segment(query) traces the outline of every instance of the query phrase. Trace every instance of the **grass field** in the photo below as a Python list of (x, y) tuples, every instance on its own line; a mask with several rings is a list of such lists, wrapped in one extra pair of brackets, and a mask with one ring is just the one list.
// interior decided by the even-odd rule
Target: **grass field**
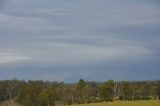
[(76, 105), (70, 105), (73, 106), (160, 106), (160, 100), (145, 100), (147, 101), (143, 100), (145, 101), (119, 101), (111, 102), (97, 103), (86, 104)]
[[(96, 103), (85, 104), (75, 105), (69, 105), (72, 106), (160, 106), (160, 100), (145, 100), (141, 101), (120, 101), (110, 102)], [(10, 103), (6, 104), (8, 105), (4, 104), (1, 106), (20, 106), (18, 105), (17, 105), (12, 102)]]

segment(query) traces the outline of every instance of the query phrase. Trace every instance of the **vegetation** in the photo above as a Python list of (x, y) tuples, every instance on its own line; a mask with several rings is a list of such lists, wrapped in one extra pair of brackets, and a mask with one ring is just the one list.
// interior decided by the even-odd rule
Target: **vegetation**
[(113, 101), (114, 97), (114, 81), (112, 80), (110, 80), (106, 82), (99, 87), (98, 91), (100, 95), (99, 98), (100, 96), (101, 101)]
[[(21, 81), (14, 79), (12, 80), (8, 80), (0, 81), (0, 104), (4, 103), (6, 101), (14, 101), (22, 106), (54, 106), (58, 104), (66, 105), (77, 104), (95, 103), (100, 102), (104, 102), (104, 100), (108, 104), (112, 101), (118, 100), (125, 101), (146, 100), (155, 100), (160, 99), (160, 80), (154, 81), (131, 81), (133, 82), (126, 81), (118, 82), (111, 80), (101, 83), (90, 81), (85, 81), (81, 78), (78, 83), (66, 84), (62, 82), (34, 81)], [(113, 103), (122, 103), (123, 105), (123, 102), (117, 102), (117, 101)], [(137, 102), (139, 103), (144, 102), (142, 101)], [(128, 103), (133, 103), (131, 102), (125, 102)], [(147, 101), (150, 102), (152, 101)]]
[(120, 101), (110, 102), (96, 103), (85, 104), (77, 105), (79, 104), (75, 105), (70, 105), (73, 106), (159, 106), (160, 105), (160, 101), (158, 100), (146, 100), (148, 101), (145, 100), (141, 101), (143, 100), (139, 101)]

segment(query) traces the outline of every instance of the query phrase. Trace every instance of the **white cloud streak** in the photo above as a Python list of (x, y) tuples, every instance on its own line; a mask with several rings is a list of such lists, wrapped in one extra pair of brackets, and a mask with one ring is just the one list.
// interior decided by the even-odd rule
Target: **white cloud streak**
[[(46, 36), (46, 39), (45, 37), (39, 38), (40, 42), (31, 42), (30, 44), (26, 44), (31, 47), (32, 47), (32, 51), (31, 52), (27, 52), (34, 60), (35, 61), (40, 62), (38, 61), (43, 60), (42, 64), (48, 63), (53, 64), (64, 65), (68, 64), (69, 65), (77, 64), (81, 64), (104, 61), (104, 60), (109, 62), (112, 61), (136, 61), (146, 59), (147, 56), (151, 56), (153, 51), (146, 46), (150, 45), (142, 42), (122, 39), (116, 39), (112, 37), (106, 37), (110, 39), (106, 39), (99, 37), (85, 37), (83, 38), (82, 36), (80, 37), (53, 37)], [(71, 41), (76, 41), (78, 40), (83, 41), (87, 40), (88, 41), (92, 41), (92, 43), (84, 44), (83, 42), (77, 43)], [(42, 38), (43, 40), (41, 43)], [(46, 42), (44, 41), (45, 38)], [(37, 36), (36, 37), (38, 40)]]
[(10, 63), (24, 60), (28, 59), (28, 57), (26, 56), (20, 56), (22, 55), (8, 53), (0, 52), (0, 64)]

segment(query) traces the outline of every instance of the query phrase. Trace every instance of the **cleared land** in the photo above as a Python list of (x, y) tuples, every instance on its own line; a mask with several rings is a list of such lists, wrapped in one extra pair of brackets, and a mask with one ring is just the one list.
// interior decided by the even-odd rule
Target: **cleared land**
[[(160, 100), (143, 100), (141, 101), (120, 101), (110, 102), (96, 103), (85, 104), (69, 105), (72, 106), (160, 106)], [(21, 105), (17, 105), (12, 102), (9, 103), (1, 105), (4, 106), (19, 106)], [(59, 104), (58, 106), (60, 106)]]
[(141, 101), (119, 101), (111, 102), (97, 103), (86, 104), (76, 105), (70, 105), (73, 106), (160, 106), (160, 100), (145, 100)]

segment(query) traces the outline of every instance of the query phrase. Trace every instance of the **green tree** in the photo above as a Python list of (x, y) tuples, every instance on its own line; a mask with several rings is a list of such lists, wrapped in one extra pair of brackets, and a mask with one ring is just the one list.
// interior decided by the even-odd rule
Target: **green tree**
[(43, 90), (38, 96), (38, 106), (54, 106), (55, 104), (55, 94), (53, 90)]
[(40, 94), (41, 90), (41, 83), (39, 82), (34, 81), (30, 81), (29, 83), (22, 87), (20, 91), (16, 101), (22, 105), (23, 106), (38, 106), (38, 95)]
[(101, 85), (99, 89), (101, 100), (108, 101), (113, 101), (114, 97), (114, 81), (112, 80), (110, 80), (106, 82)]
[(158, 80), (157, 83), (157, 95), (160, 100), (160, 80)]
[[(127, 100), (132, 100), (133, 94), (133, 86), (131, 87), (132, 84), (129, 82), (126, 81), (122, 82), (122, 90), (121, 94), (120, 99)], [(135, 90), (135, 89), (134, 88), (134, 90)]]
[(6, 96), (5, 98), (6, 94), (6, 84), (2, 81), (0, 81), (0, 104), (3, 105), (1, 104), (4, 100), (5, 102)]
[(84, 99), (85, 89), (87, 85), (85, 81), (82, 79), (81, 78), (77, 84), (77, 93), (79, 94), (79, 98), (81, 103), (84, 103)]

